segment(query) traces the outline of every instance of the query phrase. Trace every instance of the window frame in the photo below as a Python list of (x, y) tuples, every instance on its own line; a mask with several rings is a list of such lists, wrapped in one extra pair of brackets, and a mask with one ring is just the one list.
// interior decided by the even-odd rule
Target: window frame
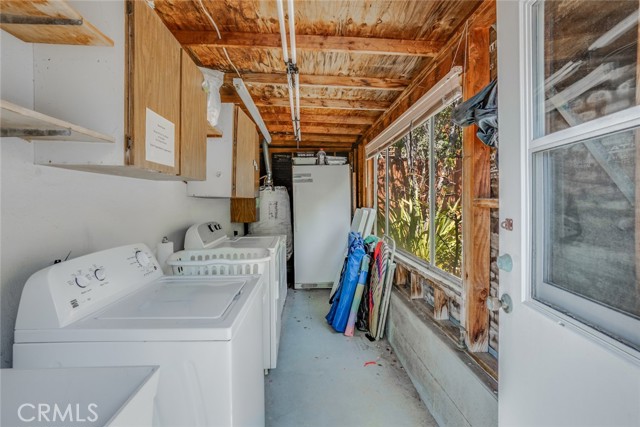
[[(435, 117), (448, 107), (462, 99), (461, 93), (436, 110), (428, 117), (416, 126), (410, 126), (408, 133), (401, 134), (388, 146), (376, 154), (374, 158), (374, 188), (376, 212), (378, 207), (378, 156), (384, 155), (385, 159), (385, 222), (384, 226), (385, 234), (389, 233), (389, 155), (388, 150), (399, 141), (412, 132), (415, 127), (423, 126), (429, 122), (429, 197), (429, 230), (430, 260), (425, 260), (399, 247), (396, 250), (396, 257), (425, 275), (434, 279), (460, 296), (464, 285), (462, 280), (464, 260), (464, 252), (461, 244), (461, 276), (458, 277), (436, 266), (435, 217), (436, 203), (431, 191), (435, 182), (435, 151), (433, 141), (435, 134)], [(378, 233), (378, 216), (376, 213), (376, 223), (374, 228)], [(461, 229), (462, 241), (464, 237)]]
[[(543, 280), (545, 261), (548, 254), (544, 251), (544, 233), (548, 232), (549, 225), (545, 224), (544, 206), (548, 204), (541, 189), (544, 185), (542, 172), (544, 153), (556, 148), (566, 147), (572, 144), (634, 130), (640, 126), (640, 105), (635, 106), (558, 131), (536, 136), (539, 131), (540, 121), (544, 116), (544, 111), (540, 112), (540, 95), (536, 89), (537, 73), (541, 72), (539, 61), (541, 52), (537, 37), (544, 32), (544, 23), (536, 11), (536, 6), (543, 0), (528, 0), (526, 4), (525, 25), (526, 66), (524, 72), (526, 84), (525, 89), (524, 103), (526, 122), (523, 127), (527, 151), (526, 183), (528, 224), (527, 231), (529, 270), (527, 274), (529, 278), (523, 286), (524, 304), (559, 323), (567, 326), (593, 341), (607, 348), (632, 359), (637, 362), (640, 357), (640, 351), (622, 340), (614, 338), (611, 332), (607, 333), (585, 320), (576, 318), (564, 309), (536, 298), (536, 286), (543, 285), (550, 294), (569, 294), (569, 292), (557, 288)], [(596, 317), (618, 318), (623, 316), (634, 321), (630, 316), (623, 315), (601, 305), (581, 297), (574, 297), (584, 309), (597, 311)], [(636, 72), (640, 72), (639, 63)]]

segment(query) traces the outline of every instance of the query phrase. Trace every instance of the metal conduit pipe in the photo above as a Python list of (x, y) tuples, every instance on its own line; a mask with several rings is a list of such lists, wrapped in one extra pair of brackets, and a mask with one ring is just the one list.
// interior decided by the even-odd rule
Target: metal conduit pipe
[(262, 145), (263, 153), (266, 175), (265, 187), (273, 187), (273, 179), (271, 165), (269, 148), (266, 139), (262, 139)]

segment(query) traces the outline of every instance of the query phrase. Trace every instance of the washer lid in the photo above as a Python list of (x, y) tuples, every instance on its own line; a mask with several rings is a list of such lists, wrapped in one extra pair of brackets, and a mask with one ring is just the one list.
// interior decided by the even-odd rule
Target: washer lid
[(224, 315), (243, 289), (245, 281), (231, 281), (214, 283), (202, 282), (191, 283), (176, 279), (165, 279), (156, 286), (152, 287), (145, 292), (139, 292), (100, 313), (96, 318), (100, 320), (113, 320), (200, 319), (219, 319)]
[(15, 329), (15, 343), (82, 342), (219, 341), (230, 341), (242, 326), (245, 318), (262, 302), (261, 298), (263, 286), (262, 276), (164, 276), (147, 285), (143, 288), (107, 306), (103, 309), (63, 327), (52, 326), (48, 329)]

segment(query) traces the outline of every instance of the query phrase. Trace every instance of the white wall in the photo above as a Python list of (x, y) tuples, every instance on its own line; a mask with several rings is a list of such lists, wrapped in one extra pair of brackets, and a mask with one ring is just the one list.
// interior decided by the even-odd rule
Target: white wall
[[(13, 329), (20, 296), (25, 282), (31, 274), (52, 264), (55, 259), (65, 258), (71, 250), (71, 258), (106, 248), (137, 242), (147, 243), (152, 249), (166, 235), (174, 242), (177, 249), (181, 248), (185, 231), (190, 224), (211, 219), (217, 220), (231, 233), (228, 199), (199, 199), (186, 196), (186, 185), (182, 182), (159, 182), (73, 171), (44, 166), (34, 165), (34, 145), (18, 138), (1, 138), (0, 143), (1, 171), (0, 233), (1, 367), (10, 367), (12, 362)], [(0, 46), (1, 64), (1, 98), (25, 107), (33, 107), (34, 99), (33, 46), (16, 39), (7, 33), (1, 32)]]

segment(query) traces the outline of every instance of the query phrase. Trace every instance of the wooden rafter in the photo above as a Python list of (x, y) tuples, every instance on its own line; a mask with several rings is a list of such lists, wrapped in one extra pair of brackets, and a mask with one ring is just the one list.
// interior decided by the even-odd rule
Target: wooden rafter
[[(358, 136), (348, 135), (337, 135), (315, 134), (311, 134), (303, 133), (301, 143), (315, 142), (332, 143), (345, 143), (352, 144), (356, 142)], [(295, 141), (293, 134), (275, 134), (271, 134), (272, 138), (272, 141), (287, 141), (285, 142)]]
[[(360, 90), (365, 89), (373, 90), (402, 91), (409, 85), (410, 81), (406, 79), (392, 78), (360, 77), (340, 76), (318, 75), (309, 75), (301, 74), (299, 77), (301, 87), (329, 87), (345, 89), (356, 89)], [(287, 85), (287, 78), (285, 73), (242, 73), (242, 79), (247, 83), (277, 85)], [(231, 85), (233, 78), (238, 76), (234, 74), (228, 73), (225, 76), (225, 83)]]
[[(370, 116), (343, 116), (331, 115), (309, 114), (306, 115), (303, 113), (300, 118), (302, 125), (313, 123), (333, 124), (352, 125), (371, 125), (377, 118)], [(290, 114), (286, 114), (262, 114), (263, 119), (267, 124), (272, 123), (277, 123), (282, 124), (287, 123), (291, 123), (291, 118)]]
[[(373, 54), (434, 57), (444, 45), (440, 42), (399, 39), (313, 35), (304, 35), (296, 34), (296, 48), (304, 50), (343, 52)], [(215, 31), (203, 31), (177, 30), (172, 33), (183, 46), (202, 46), (240, 48), (281, 48), (280, 34), (248, 33), (222, 33), (220, 39)]]
[[(332, 109), (355, 110), (385, 111), (391, 104), (390, 102), (382, 101), (358, 100), (336, 99), (304, 98), (300, 98), (300, 108), (321, 108)], [(258, 106), (289, 107), (289, 98), (270, 98), (268, 99), (254, 98), (254, 103)], [(222, 102), (230, 102), (242, 105), (241, 99), (236, 94), (223, 94), (221, 90), (221, 96)]]
[(304, 145), (299, 147), (295, 144), (281, 145), (271, 145), (269, 149), (270, 153), (294, 153), (302, 151), (307, 152), (316, 152), (323, 148), (329, 155), (335, 152), (349, 152), (353, 149), (351, 145), (328, 147), (324, 145), (319, 144), (313, 145)]
[[(459, 54), (454, 58), (456, 48), (465, 33), (465, 28), (462, 24), (451, 37), (438, 56), (433, 59), (412, 81), (409, 86), (392, 104), (367, 131), (359, 142), (365, 144), (380, 133), (422, 96), (451, 70), (451, 66), (464, 65), (464, 55)], [(484, 0), (482, 4), (467, 18), (469, 26), (484, 27), (496, 22), (496, 0)]]
[[(360, 127), (331, 126), (313, 125), (309, 125), (301, 124), (301, 131), (303, 132), (323, 134), (352, 135), (360, 135), (364, 132), (364, 128)], [(286, 125), (268, 124), (267, 126), (270, 132), (278, 133), (281, 132), (294, 132), (291, 124)]]

